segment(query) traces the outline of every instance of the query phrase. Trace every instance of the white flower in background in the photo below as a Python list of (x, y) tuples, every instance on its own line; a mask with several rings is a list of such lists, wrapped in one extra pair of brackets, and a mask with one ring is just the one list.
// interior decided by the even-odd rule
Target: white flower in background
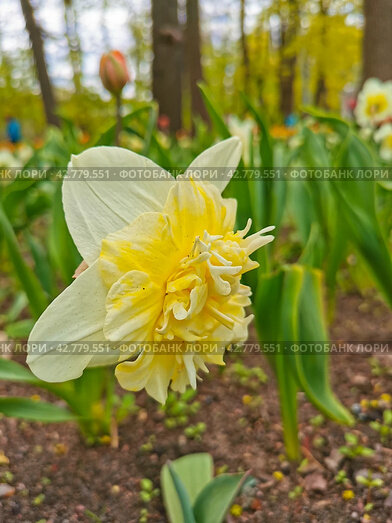
[(382, 126), (378, 129), (374, 135), (374, 138), (377, 143), (380, 143), (380, 155), (383, 160), (388, 161), (392, 161), (392, 124), (388, 123)]
[(371, 139), (373, 135), (374, 131), (374, 129), (370, 127), (361, 127), (359, 130), (359, 135), (363, 140), (367, 141)]
[(25, 165), (32, 156), (34, 151), (31, 147), (25, 144), (21, 144), (16, 151), (16, 156), (19, 161), (19, 166), (21, 167)]
[[(145, 349), (133, 360), (123, 361), (129, 354), (118, 353), (102, 356), (90, 354), (65, 354), (61, 352), (61, 343), (100, 341), (107, 340), (116, 344), (136, 342), (218, 342), (222, 346), (246, 340), (248, 325), (252, 318), (246, 316), (245, 309), (250, 303), (250, 288), (240, 283), (241, 275), (259, 265), (248, 257), (257, 249), (273, 240), (273, 236), (264, 234), (274, 229), (269, 227), (247, 237), (251, 220), (244, 231), (233, 232), (237, 203), (235, 199), (223, 199), (221, 193), (229, 181), (223, 178), (201, 183), (191, 178), (192, 169), (213, 167), (236, 168), (241, 157), (241, 143), (236, 137), (213, 146), (195, 159), (185, 174), (189, 179), (174, 180), (167, 172), (164, 181), (83, 181), (65, 180), (63, 186), (63, 201), (66, 220), (73, 239), (88, 268), (81, 272), (72, 284), (51, 303), (33, 328), (29, 343), (45, 342), (50, 349), (49, 353), (28, 354), (27, 361), (32, 371), (41, 379), (52, 382), (65, 381), (79, 377), (87, 366), (118, 363), (115, 373), (122, 387), (134, 391), (144, 389), (161, 403), (165, 402), (169, 385), (173, 390), (184, 391), (188, 384), (195, 388), (199, 369), (207, 371), (206, 363), (224, 364), (222, 353), (182, 354), (151, 354)], [(150, 160), (128, 150), (114, 147), (96, 147), (71, 158), (72, 168), (104, 168), (161, 169)]]
[(230, 132), (233, 137), (239, 138), (242, 144), (244, 161), (246, 165), (249, 165), (250, 159), (250, 153), (251, 147), (253, 143), (253, 130), (255, 126), (254, 121), (248, 118), (243, 120), (234, 115), (230, 115), (228, 118), (228, 127)]
[(392, 82), (381, 82), (380, 80), (372, 78), (366, 81), (358, 97), (357, 105), (355, 109), (355, 114), (358, 124), (363, 127), (377, 125), (392, 116)]
[(15, 157), (10, 151), (6, 150), (0, 150), (0, 168), (9, 168), (20, 167), (19, 163)]

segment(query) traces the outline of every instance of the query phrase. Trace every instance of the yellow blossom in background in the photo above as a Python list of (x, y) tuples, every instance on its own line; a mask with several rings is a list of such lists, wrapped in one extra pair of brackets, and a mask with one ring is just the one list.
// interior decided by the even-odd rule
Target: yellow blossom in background
[[(31, 332), (29, 343), (44, 341), (49, 347), (49, 353), (29, 354), (27, 361), (32, 371), (41, 379), (52, 382), (65, 381), (79, 377), (87, 366), (118, 363), (115, 373), (122, 387), (134, 391), (144, 389), (162, 404), (166, 401), (168, 387), (183, 392), (189, 383), (195, 389), (199, 370), (208, 371), (207, 363), (224, 364), (222, 353), (214, 351), (198, 354), (153, 354), (144, 349), (149, 343), (196, 342), (215, 342), (222, 346), (245, 341), (252, 316), (246, 316), (245, 308), (250, 305), (250, 288), (241, 283), (241, 276), (259, 265), (249, 257), (254, 251), (273, 240), (270, 226), (247, 237), (251, 224), (250, 219), (245, 230), (234, 232), (237, 203), (235, 199), (223, 199), (221, 193), (229, 181), (223, 177), (209, 182), (198, 182), (192, 176), (192, 170), (207, 167), (236, 168), (241, 157), (241, 144), (238, 138), (231, 138), (209, 149), (196, 158), (182, 178), (176, 180), (166, 173), (165, 180), (111, 181), (86, 181), (65, 180), (63, 186), (63, 201), (66, 220), (73, 239), (88, 267), (75, 280), (45, 311)], [(162, 170), (151, 161), (128, 150), (112, 147), (96, 147), (72, 157), (71, 166), (78, 169), (108, 167)], [(61, 352), (61, 343), (90, 342), (137, 343), (141, 349), (133, 360), (122, 361), (131, 355), (116, 351), (109, 355), (93, 355), (90, 351), (82, 354), (65, 354)]]
[(274, 471), (273, 474), (274, 478), (278, 481), (281, 481), (284, 477), (283, 473), (280, 471)]
[(342, 498), (347, 501), (351, 500), (351, 499), (355, 498), (355, 493), (351, 490), (344, 490), (342, 494)]
[(242, 514), (243, 510), (241, 506), (237, 504), (233, 504), (230, 510), (231, 515), (235, 517), (240, 517)]
[(295, 128), (286, 126), (284, 125), (275, 125), (271, 128), (270, 132), (272, 137), (276, 139), (287, 140), (292, 137), (298, 132)]
[(355, 109), (355, 116), (359, 125), (363, 127), (373, 126), (382, 122), (392, 116), (392, 82), (382, 82), (377, 79), (373, 78), (366, 81), (358, 97), (357, 105)]

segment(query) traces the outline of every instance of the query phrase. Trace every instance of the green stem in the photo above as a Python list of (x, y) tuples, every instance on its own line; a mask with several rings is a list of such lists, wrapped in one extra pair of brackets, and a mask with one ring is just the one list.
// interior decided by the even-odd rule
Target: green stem
[(118, 146), (120, 145), (120, 135), (122, 128), (121, 106), (122, 105), (121, 96), (121, 92), (115, 95), (116, 105), (116, 119), (115, 140), (115, 145)]

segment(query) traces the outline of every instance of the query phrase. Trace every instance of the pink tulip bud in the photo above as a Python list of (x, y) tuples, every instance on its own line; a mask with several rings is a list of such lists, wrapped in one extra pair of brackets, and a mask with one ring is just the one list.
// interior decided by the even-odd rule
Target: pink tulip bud
[(124, 55), (119, 50), (112, 50), (105, 54), (101, 57), (99, 73), (102, 82), (105, 88), (114, 95), (120, 94), (125, 85), (130, 81), (130, 78)]

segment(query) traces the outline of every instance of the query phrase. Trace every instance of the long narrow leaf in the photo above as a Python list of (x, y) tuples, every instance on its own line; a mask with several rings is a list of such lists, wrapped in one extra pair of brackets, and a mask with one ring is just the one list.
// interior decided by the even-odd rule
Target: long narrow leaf
[(37, 319), (48, 305), (48, 300), (46, 295), (42, 288), (38, 279), (32, 270), (25, 262), (20, 251), (19, 245), (13, 229), (4, 211), (1, 202), (0, 204), (0, 225), (8, 250), (9, 256), (14, 268), (15, 273), (19, 280), (26, 294), (29, 301), (29, 305), (32, 315)]
[[(188, 493), (179, 476), (169, 462), (168, 467), (169, 471), (180, 502), (182, 513), (184, 523), (196, 523), (192, 507)], [(177, 523), (177, 521), (173, 521), (172, 523)]]
[(32, 400), (27, 398), (9, 397), (5, 398), (0, 396), (0, 412), (6, 416), (24, 419), (29, 421), (54, 422), (58, 422), (71, 421), (76, 419), (72, 413), (63, 408), (50, 403)]

